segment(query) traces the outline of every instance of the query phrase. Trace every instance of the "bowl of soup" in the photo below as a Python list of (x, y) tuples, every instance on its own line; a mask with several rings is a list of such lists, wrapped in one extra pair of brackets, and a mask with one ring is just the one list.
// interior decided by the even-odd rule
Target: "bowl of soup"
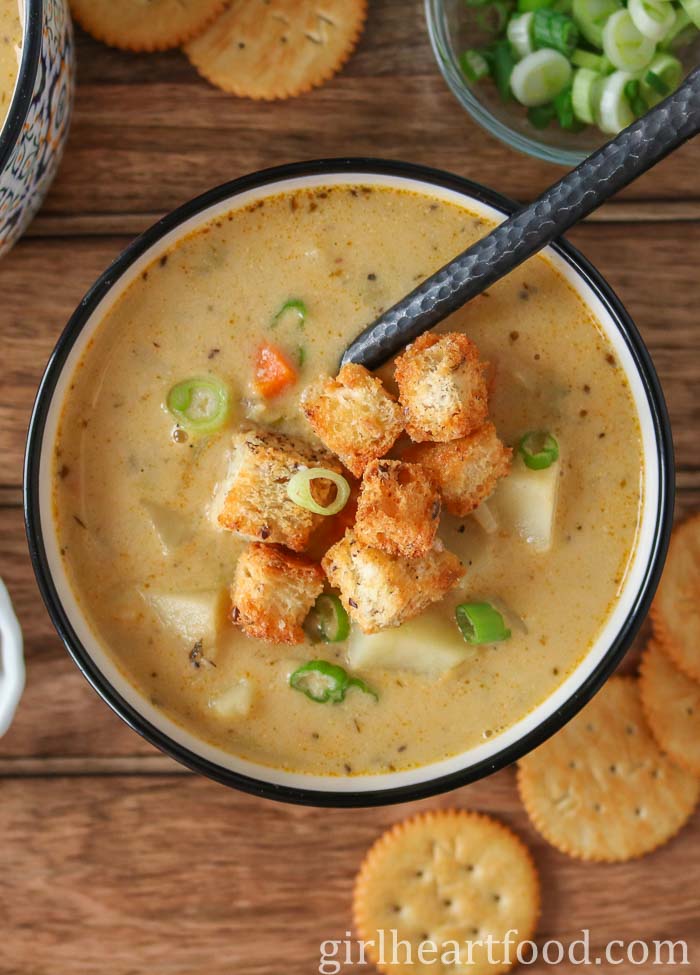
[(25, 496), (29, 548), (43, 598), (70, 655), (99, 694), (132, 728), (182, 763), (222, 783), (275, 799), (321, 805), (368, 805), (420, 798), (475, 780), (517, 759), (557, 730), (589, 700), (622, 658), (642, 620), (659, 577), (671, 525), (673, 482), (671, 437), (662, 392), (645, 346), (628, 314), (600, 274), (566, 242), (555, 243), (373, 375), (358, 366), (338, 372), (343, 350), (370, 321), (512, 211), (513, 203), (474, 182), (398, 161), (350, 160), (298, 163), (239, 179), (205, 194), (166, 217), (132, 243), (86, 294), (56, 345), (38, 391), (26, 451)]
[(24, 231), (38, 210), (56, 173), (68, 133), (74, 86), (74, 58), (72, 29), (67, 2), (63, 0), (0, 0), (0, 257), (9, 250)]

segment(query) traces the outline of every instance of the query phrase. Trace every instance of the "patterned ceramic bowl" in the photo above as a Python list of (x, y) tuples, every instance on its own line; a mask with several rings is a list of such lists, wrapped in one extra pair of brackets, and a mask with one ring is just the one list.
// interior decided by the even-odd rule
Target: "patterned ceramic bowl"
[(39, 208), (56, 172), (68, 131), (74, 88), (74, 52), (72, 28), (66, 0), (24, 0), (24, 31), (21, 59), (17, 81), (7, 117), (0, 133), (0, 257), (10, 249), (26, 228)]

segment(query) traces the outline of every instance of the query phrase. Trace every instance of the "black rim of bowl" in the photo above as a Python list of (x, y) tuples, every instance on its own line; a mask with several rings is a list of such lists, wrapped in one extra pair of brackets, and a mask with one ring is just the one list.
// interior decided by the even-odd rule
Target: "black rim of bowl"
[(464, 194), (507, 214), (518, 208), (510, 200), (467, 179), (419, 165), (371, 158), (343, 158), (294, 163), (258, 172), (221, 185), (182, 205), (135, 239), (98, 279), (71, 317), (55, 347), (41, 380), (30, 423), (25, 460), (24, 498), (26, 529), (30, 554), (41, 594), (57, 631), (81, 672), (107, 704), (131, 727), (159, 749), (191, 769), (228, 786), (269, 799), (321, 807), (364, 807), (418, 800), (468, 784), (510, 764), (547, 739), (573, 717), (598, 690), (620, 662), (644, 619), (659, 579), (669, 541), (672, 520), (674, 487), (674, 467), (670, 424), (661, 387), (649, 355), (633, 321), (609, 285), (579, 252), (562, 239), (552, 247), (575, 270), (601, 301), (620, 329), (643, 383), (654, 426), (659, 470), (659, 495), (651, 554), (641, 586), (624, 623), (600, 663), (564, 704), (529, 733), (489, 758), (461, 770), (413, 784), (383, 789), (377, 776), (378, 787), (371, 791), (338, 791), (276, 785), (226, 769), (178, 744), (144, 718), (108, 682), (78, 638), (64, 610), (50, 574), (43, 541), (39, 501), (40, 456), (45, 425), (56, 385), (70, 350), (93, 310), (132, 263), (182, 222), (229, 198), (233, 208), (239, 193), (297, 177), (351, 174), (408, 178)]
[(42, 28), (43, 0), (24, 0), (25, 21), (23, 38), (22, 51), (17, 80), (5, 124), (0, 131), (0, 174), (2, 173), (20, 135), (29, 110), (41, 54), (42, 38)]

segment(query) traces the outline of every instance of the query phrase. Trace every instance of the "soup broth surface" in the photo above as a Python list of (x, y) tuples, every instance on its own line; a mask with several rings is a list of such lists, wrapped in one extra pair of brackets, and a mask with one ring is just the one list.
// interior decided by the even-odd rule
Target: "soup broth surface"
[[(474, 519), (443, 516), (440, 533), (445, 545), (462, 559), (466, 569), (462, 585), (429, 611), (437, 638), (461, 646), (465, 659), (451, 670), (433, 673), (369, 668), (359, 674), (380, 696), (351, 692), (342, 704), (317, 704), (288, 686), (289, 674), (303, 662), (320, 657), (347, 665), (347, 644), (276, 646), (248, 638), (231, 625), (205, 660), (163, 620), (150, 601), (154, 595), (199, 592), (230, 585), (243, 541), (212, 527), (207, 508), (224, 471), (235, 425), (250, 420), (315, 442), (298, 405), (302, 388), (321, 372), (334, 375), (343, 349), (369, 321), (490, 228), (470, 210), (400, 189), (342, 186), (275, 196), (215, 220), (156, 260), (108, 311), (76, 370), (59, 429), (55, 461), (55, 509), (63, 558), (75, 592), (98, 637), (131, 682), (166, 714), (200, 738), (251, 761), (296, 772), (334, 775), (383, 773), (444, 759), (491, 738), (530, 712), (557, 688), (590, 648), (614, 604), (634, 548), (640, 504), (641, 448), (637, 416), (628, 386), (602, 330), (580, 297), (543, 256), (536, 257), (444, 322), (443, 329), (462, 330), (475, 341), (494, 376), (490, 410), (501, 439), (514, 446), (528, 429), (551, 430), (560, 442), (561, 468), (553, 546), (541, 554), (515, 533), (485, 531)], [(173, 418), (163, 404), (169, 388), (186, 377), (213, 374), (229, 383), (235, 402), (233, 425), (207, 439), (175, 442)], [(301, 363), (299, 381), (291, 391), (265, 405), (255, 398), (251, 385), (253, 353), (261, 341), (273, 339)], [(455, 605), (484, 598), (506, 608), (512, 631), (510, 640), (484, 648), (465, 644), (454, 624)], [(243, 679), (255, 691), (246, 718), (222, 718), (212, 704)], [(183, 531), (175, 544), (165, 548), (152, 521), (153, 504), (178, 514)], [(303, 327), (293, 315), (271, 323), (289, 298), (303, 299), (308, 311)]]
[(3, 127), (11, 104), (17, 78), (22, 44), (22, 23), (21, 14), (23, 9), (22, 0), (0, 0), (0, 130)]

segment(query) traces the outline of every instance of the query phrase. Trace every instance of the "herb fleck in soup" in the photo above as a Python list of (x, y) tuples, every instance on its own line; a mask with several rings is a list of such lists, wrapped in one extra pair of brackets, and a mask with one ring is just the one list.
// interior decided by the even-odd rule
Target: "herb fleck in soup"
[[(485, 221), (467, 209), (420, 194), (391, 188), (340, 186), (273, 196), (220, 218), (182, 240), (134, 281), (105, 316), (75, 372), (59, 428), (55, 461), (55, 509), (63, 558), (76, 595), (97, 636), (131, 683), (173, 719), (200, 738), (253, 762), (297, 772), (334, 775), (380, 773), (428, 764), (493, 738), (549, 697), (588, 651), (611, 612), (634, 548), (640, 507), (642, 455), (637, 415), (624, 374), (593, 314), (544, 256), (535, 257), (450, 318), (437, 332), (466, 334), (489, 365), (489, 416), (503, 442), (517, 448), (513, 466), (475, 516), (441, 515), (437, 538), (463, 562), (464, 577), (445, 597), (399, 628), (365, 636), (354, 621), (348, 637), (335, 600), (321, 601), (304, 644), (269, 643), (245, 635), (236, 624), (228, 592), (247, 541), (213, 524), (212, 501), (227, 472), (233, 436), (245, 424), (322, 449), (300, 408), (301, 393), (322, 373), (334, 376), (342, 351), (362, 327), (489, 228)], [(555, 436), (559, 454), (535, 489), (537, 512), (552, 503), (552, 532), (542, 545), (538, 526), (523, 532), (509, 480), (528, 475), (517, 445), (531, 431), (546, 431)], [(201, 436), (179, 423), (166, 402), (170, 391), (193, 377), (213, 379), (203, 392), (203, 411), (223, 409), (216, 383), (224, 384), (228, 397), (223, 425)], [(272, 396), (261, 396), (253, 381), (262, 346), (280, 349), (294, 382), (274, 368)], [(493, 642), (480, 645), (466, 641), (455, 618), (456, 606), (487, 603), (498, 618), (474, 617)], [(309, 548), (316, 561), (336, 538), (325, 521), (313, 534)], [(394, 390), (391, 364), (379, 372), (389, 390)], [(298, 672), (300, 667), (320, 658), (327, 669)], [(179, 388), (176, 405), (186, 410), (190, 389)], [(527, 441), (531, 453), (542, 453), (544, 439)], [(312, 642), (322, 632), (339, 642)], [(346, 685), (342, 672), (364, 684)], [(475, 626), (461, 614), (466, 634)], [(324, 585), (312, 571), (309, 584)], [(389, 456), (400, 457), (401, 440)]]

